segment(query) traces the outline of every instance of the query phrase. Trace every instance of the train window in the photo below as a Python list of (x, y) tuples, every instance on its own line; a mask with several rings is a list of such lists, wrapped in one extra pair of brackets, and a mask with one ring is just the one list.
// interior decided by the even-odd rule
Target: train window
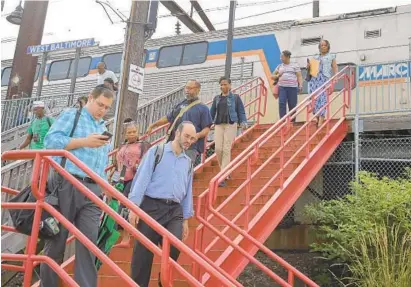
[(70, 69), (71, 64), (71, 60), (67, 60), (61, 60), (52, 62), (49, 69), (48, 78), (49, 81), (66, 79), (68, 77), (68, 73)]
[(113, 71), (115, 73), (120, 73), (121, 67), (121, 65), (122, 53), (114, 53), (112, 54), (107, 54), (103, 56), (102, 60), (106, 65), (106, 69), (109, 70)]
[[(90, 67), (91, 61), (91, 57), (84, 57), (79, 59), (77, 74), (77, 77), (84, 77), (88, 75)], [(75, 59), (72, 59), (72, 63), (70, 69), (69, 78), (71, 78), (74, 71), (74, 67)]]
[(7, 86), (9, 82), (11, 71), (11, 67), (7, 67), (2, 70), (1, 79), (1, 86)]
[(188, 44), (184, 46), (184, 50), (182, 62), (181, 64), (184, 65), (199, 64), (205, 62), (207, 56), (208, 44), (207, 42), (202, 42), (200, 43)]
[(158, 68), (163, 68), (180, 65), (182, 55), (183, 47), (182, 45), (180, 45), (176, 46), (164, 47), (160, 49), (159, 54), (157, 65)]
[[(11, 71), (11, 67), (7, 67), (2, 70), (1, 86), (7, 86), (9, 81)], [(37, 63), (36, 70), (34, 78), (34, 81), (37, 81), (39, 75), (40, 67), (42, 65), (38, 64)]]

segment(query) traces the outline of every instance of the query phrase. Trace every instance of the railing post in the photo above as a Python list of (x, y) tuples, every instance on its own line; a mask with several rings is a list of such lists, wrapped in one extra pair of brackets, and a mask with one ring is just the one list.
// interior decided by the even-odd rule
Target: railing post
[(309, 105), (307, 105), (306, 108), (306, 129), (305, 127), (306, 133), (306, 137), (305, 135), (307, 145), (306, 146), (305, 153), (306, 159), (308, 159), (310, 151), (310, 142), (309, 144), (310, 132), (309, 115)]
[[(204, 237), (204, 231), (205, 227), (203, 224), (203, 227), (199, 230), (196, 229), (195, 233), (194, 244), (194, 251), (198, 250), (202, 253), (204, 253), (205, 248), (205, 244), (203, 239)], [(201, 206), (196, 208), (198, 208), (199, 212), (197, 213), (199, 217), (206, 219), (206, 211), (208, 207), (206, 200), (210, 198), (209, 197), (209, 193), (208, 193), (197, 202)], [(200, 271), (200, 266), (195, 262), (193, 262), (192, 267), (192, 271), (195, 278), (199, 281), (201, 276)]]
[(170, 276), (170, 243), (168, 238), (167, 237), (163, 237), (162, 242), (162, 251), (161, 262), (161, 266), (160, 271), (161, 269), (161, 274), (159, 279), (163, 286), (171, 287), (172, 285), (171, 279)]
[(359, 136), (359, 108), (360, 102), (359, 97), (360, 89), (358, 86), (358, 84), (359, 66), (357, 66), (356, 69), (356, 82), (357, 84), (356, 93), (355, 122), (354, 128), (355, 128), (354, 134), (355, 150), (355, 177), (358, 182), (358, 175), (360, 167), (360, 160), (359, 158), (360, 154), (359, 147), (360, 149)]
[(342, 117), (346, 118), (344, 117), (346, 117), (347, 100), (347, 89), (349, 89), (349, 85), (348, 78), (347, 76), (344, 76), (344, 80), (343, 95), (343, 100)]
[(247, 160), (247, 180), (248, 182), (246, 187), (245, 202), (246, 213), (245, 214), (245, 221), (244, 230), (248, 231), (249, 229), (249, 217), (250, 207), (249, 202), (250, 204), (251, 185), (251, 176), (252, 170), (251, 172), (251, 167), (252, 161), (251, 163), (251, 158), (250, 156)]
[(332, 83), (329, 89), (328, 88), (326, 93), (327, 101), (326, 108), (327, 106), (326, 113), (326, 135), (329, 135), (330, 127), (330, 121), (331, 109), (330, 96), (332, 93), (333, 87)]
[(261, 105), (262, 101), (261, 100), (263, 92), (263, 88), (262, 90), (261, 85), (257, 85), (256, 87), (258, 95), (258, 103), (257, 120), (257, 124), (260, 124), (261, 109)]
[[(281, 169), (280, 178), (280, 188), (283, 188), (284, 178), (284, 140), (285, 142), (284, 135), (284, 126), (283, 126), (280, 131), (280, 150), (281, 148), (280, 157), (280, 171)], [(285, 129), (287, 126), (286, 124)]]
[(292, 271), (290, 270), (288, 270), (288, 283), (292, 286), (294, 286), (294, 275)]

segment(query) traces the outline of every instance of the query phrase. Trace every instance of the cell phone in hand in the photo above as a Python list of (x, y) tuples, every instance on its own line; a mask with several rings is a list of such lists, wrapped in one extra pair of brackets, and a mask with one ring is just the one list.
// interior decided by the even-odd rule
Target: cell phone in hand
[(109, 140), (112, 136), (113, 136), (110, 132), (106, 131), (105, 130), (102, 134), (103, 136), (107, 136)]

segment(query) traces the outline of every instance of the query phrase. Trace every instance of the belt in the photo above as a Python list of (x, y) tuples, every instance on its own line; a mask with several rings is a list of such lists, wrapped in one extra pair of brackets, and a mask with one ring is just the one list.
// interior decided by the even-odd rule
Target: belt
[(96, 184), (96, 182), (92, 179), (88, 177), (84, 177), (72, 174), (73, 176), (79, 180), (87, 183)]
[(176, 204), (180, 204), (179, 203), (171, 199), (164, 199), (158, 198), (154, 198), (147, 196), (146, 197), (152, 200), (161, 202), (168, 205)]

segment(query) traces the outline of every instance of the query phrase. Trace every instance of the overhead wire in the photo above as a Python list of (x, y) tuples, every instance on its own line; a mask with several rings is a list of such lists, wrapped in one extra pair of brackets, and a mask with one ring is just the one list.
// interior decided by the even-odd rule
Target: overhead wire
[[(290, 0), (266, 0), (268, 1), (253, 2), (249, 3), (237, 4), (236, 9), (244, 8), (257, 5), (265, 5), (269, 4), (282, 3), (292, 1)], [(217, 11), (228, 10), (230, 6), (221, 6), (219, 7), (207, 8), (199, 10), (198, 11), (194, 10), (194, 12), (198, 13), (199, 12), (213, 12)], [(165, 14), (157, 16), (157, 18), (163, 18), (172, 17), (183, 16), (187, 14), (185, 13), (174, 13), (176, 14), (170, 13), (172, 14)]]
[[(312, 1), (308, 2), (307, 2), (291, 6), (287, 7), (285, 7), (268, 11), (256, 14), (246, 16), (234, 19), (236, 20), (234, 21), (238, 21), (246, 19), (264, 15), (277, 12), (295, 8), (303, 6), (311, 5), (312, 3)], [(221, 21), (223, 22), (214, 23), (214, 25), (218, 25), (228, 23), (228, 21)]]

